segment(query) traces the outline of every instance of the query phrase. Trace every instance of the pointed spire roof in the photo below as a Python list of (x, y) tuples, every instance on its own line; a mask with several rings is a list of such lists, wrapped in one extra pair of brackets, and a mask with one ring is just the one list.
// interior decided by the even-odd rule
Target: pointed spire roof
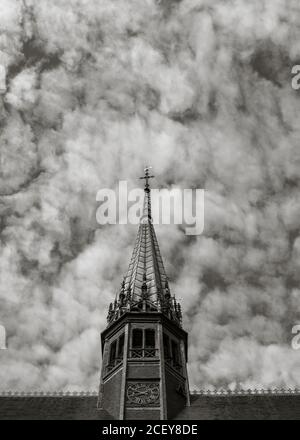
[(149, 175), (149, 167), (145, 167), (145, 175), (140, 178), (145, 180), (144, 195), (143, 214), (140, 220), (137, 236), (129, 267), (121, 286), (117, 303), (110, 306), (108, 317), (109, 324), (117, 319), (127, 311), (161, 312), (166, 315), (172, 320), (181, 326), (181, 311), (176, 302), (175, 298), (171, 298), (168, 281), (156, 236), (152, 220), (151, 209), (151, 195), (149, 179), (155, 177)]

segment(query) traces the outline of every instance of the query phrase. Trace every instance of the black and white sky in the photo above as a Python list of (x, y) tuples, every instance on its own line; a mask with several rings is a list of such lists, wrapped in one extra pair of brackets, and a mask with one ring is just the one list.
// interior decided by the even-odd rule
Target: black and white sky
[(300, 93), (291, 88), (291, 69), (300, 59), (300, 0), (0, 0), (0, 64), (7, 75), (0, 97), (0, 321), (6, 328), (8, 349), (0, 351), (0, 388), (8, 390), (97, 390), (101, 362), (99, 333), (105, 328), (108, 303), (112, 300), (126, 270), (134, 243), (136, 227), (127, 225), (99, 226), (96, 222), (96, 192), (102, 188), (116, 188), (120, 179), (135, 187), (145, 164), (151, 164), (157, 179), (152, 184), (159, 188), (205, 188), (205, 231), (201, 236), (187, 237), (182, 227), (161, 225), (156, 230), (172, 291), (182, 302), (185, 329), (189, 332), (189, 371), (191, 387), (204, 388), (214, 387), (275, 388), (300, 386), (300, 351), (291, 349), (292, 327), (300, 321)]

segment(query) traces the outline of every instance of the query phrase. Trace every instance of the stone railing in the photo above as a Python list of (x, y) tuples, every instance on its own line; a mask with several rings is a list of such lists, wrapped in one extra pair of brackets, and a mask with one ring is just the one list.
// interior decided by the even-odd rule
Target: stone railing
[(93, 391), (65, 392), (47, 392), (39, 391), (31, 392), (9, 391), (0, 391), (0, 397), (71, 397), (75, 396), (76, 397), (83, 397), (98, 396), (98, 392), (97, 391)]
[[(227, 389), (219, 389), (217, 390), (191, 390), (190, 393), (191, 395), (216, 396), (237, 396), (250, 395), (254, 396), (267, 395), (276, 395), (280, 396), (285, 395), (300, 395), (300, 389), (259, 389), (237, 390), (232, 391)], [(98, 391), (58, 392), (50, 392), (36, 391), (32, 392), (10, 391), (0, 391), (0, 397), (74, 397), (92, 397), (98, 396)]]
[(136, 348), (134, 349), (130, 349), (129, 352), (129, 357), (132, 358), (150, 358), (158, 356), (158, 349), (152, 348)]
[(190, 393), (192, 395), (216, 396), (238, 396), (247, 395), (247, 396), (251, 395), (255, 396), (266, 395), (300, 395), (300, 390), (296, 389), (260, 389), (236, 390), (232, 391), (227, 389), (220, 389), (216, 390), (191, 390)]

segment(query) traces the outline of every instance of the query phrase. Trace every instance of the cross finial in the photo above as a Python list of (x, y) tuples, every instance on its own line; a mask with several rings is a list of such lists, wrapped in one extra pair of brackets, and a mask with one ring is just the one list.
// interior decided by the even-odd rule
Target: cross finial
[(140, 179), (144, 179), (145, 181), (145, 191), (149, 191), (149, 179), (156, 177), (153, 175), (149, 175), (149, 170), (153, 167), (149, 166), (146, 166), (144, 169), (145, 175), (139, 178)]

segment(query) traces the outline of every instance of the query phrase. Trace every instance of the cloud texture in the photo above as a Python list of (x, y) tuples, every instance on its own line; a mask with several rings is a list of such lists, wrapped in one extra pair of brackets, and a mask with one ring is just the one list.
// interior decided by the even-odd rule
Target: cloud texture
[(0, 0), (0, 61), (6, 70), (6, 85), (0, 96), (0, 319), (8, 334), (8, 350), (0, 352), (0, 379), (3, 389), (27, 389), (62, 390), (97, 389), (101, 364), (99, 331), (105, 327), (106, 310), (126, 270), (136, 231), (132, 226), (96, 226), (96, 192), (101, 188), (116, 188), (119, 179), (127, 179), (133, 188), (144, 164), (150, 163), (154, 169), (159, 187), (206, 188), (205, 233), (198, 237), (186, 237), (182, 229), (175, 226), (156, 227), (172, 290), (182, 302), (186, 329), (189, 333), (189, 368), (191, 385), (198, 387), (300, 387), (300, 353), (291, 349), (291, 328), (300, 320), (300, 161), (299, 94), (291, 88), (291, 66), (300, 59), (300, 8), (298, 0), (160, 0), (26, 0)]

